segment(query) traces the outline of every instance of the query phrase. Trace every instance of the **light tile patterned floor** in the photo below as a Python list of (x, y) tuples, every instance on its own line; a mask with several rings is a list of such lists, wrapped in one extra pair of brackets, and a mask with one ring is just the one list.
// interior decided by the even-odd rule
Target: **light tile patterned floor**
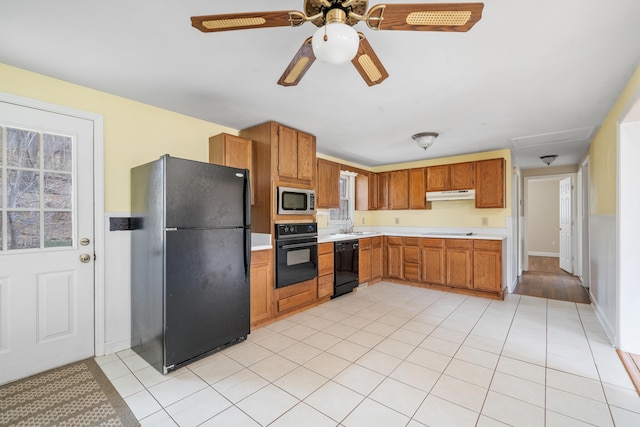
[(144, 426), (319, 426), (369, 427), (474, 426), (640, 426), (640, 399), (589, 305), (508, 294), (503, 302), (381, 282), (254, 331), (245, 342), (163, 376), (130, 350), (96, 359)]

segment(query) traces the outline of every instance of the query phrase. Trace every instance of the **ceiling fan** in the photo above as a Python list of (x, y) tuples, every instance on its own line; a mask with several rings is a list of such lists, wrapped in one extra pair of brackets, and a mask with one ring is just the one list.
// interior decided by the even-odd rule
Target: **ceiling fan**
[(370, 29), (377, 30), (443, 31), (465, 32), (472, 28), (481, 18), (484, 3), (432, 3), (375, 5), (368, 10), (368, 0), (304, 0), (304, 11), (282, 11), (223, 14), (191, 17), (192, 26), (203, 32), (214, 32), (247, 29), (288, 26), (296, 27), (310, 21), (319, 28), (313, 36), (306, 39), (280, 78), (278, 84), (285, 86), (293, 86), (297, 85), (316, 59), (331, 63), (341, 63), (351, 61), (368, 86), (379, 84), (389, 76), (387, 72), (364, 35), (350, 27), (361, 21), (365, 22)]

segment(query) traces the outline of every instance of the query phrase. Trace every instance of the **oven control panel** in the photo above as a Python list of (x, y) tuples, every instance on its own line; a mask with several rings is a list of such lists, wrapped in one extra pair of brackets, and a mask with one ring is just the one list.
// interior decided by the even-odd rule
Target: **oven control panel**
[(289, 237), (304, 236), (317, 236), (317, 223), (294, 223), (290, 224), (275, 224), (275, 238), (277, 239)]

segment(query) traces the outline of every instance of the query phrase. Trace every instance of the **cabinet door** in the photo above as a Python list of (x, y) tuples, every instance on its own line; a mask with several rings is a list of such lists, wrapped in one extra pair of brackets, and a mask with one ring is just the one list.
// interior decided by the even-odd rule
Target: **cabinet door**
[(318, 244), (318, 276), (333, 274), (334, 270), (334, 245), (330, 242)]
[(502, 241), (486, 240), (474, 240), (473, 261), (473, 278), (474, 288), (486, 291), (501, 292), (502, 288)]
[(329, 296), (333, 295), (334, 289), (334, 273), (318, 277), (318, 281), (317, 298), (320, 299)]
[(278, 175), (282, 177), (294, 178), (298, 179), (298, 149), (297, 132), (293, 129), (283, 126), (278, 126)]
[(472, 288), (471, 278), (472, 272), (472, 245), (470, 240), (462, 239), (445, 239), (445, 244), (446, 250), (445, 254), (446, 260), (446, 284), (451, 286), (467, 288)]
[(402, 265), (403, 267), (402, 252), (402, 245), (400, 241), (397, 243), (392, 243), (391, 239), (394, 238), (389, 238), (389, 242), (387, 248), (387, 273), (388, 277), (401, 279), (403, 278)]
[(316, 157), (315, 152), (314, 136), (301, 132), (297, 132), (297, 178), (301, 180), (310, 181), (313, 179), (313, 174), (315, 166), (315, 161)]
[[(376, 237), (372, 239), (371, 270), (371, 278), (374, 279), (382, 278), (383, 274), (383, 262), (382, 237)], [(376, 242), (376, 239), (379, 239), (379, 243)]]
[(322, 159), (318, 159), (317, 161), (318, 190), (316, 196), (316, 200), (317, 208), (340, 208), (340, 190), (339, 186), (340, 176), (340, 164)]
[(252, 253), (250, 276), (250, 320), (251, 324), (271, 318), (271, 299), (274, 286), (273, 282), (272, 263), (272, 251), (269, 250), (265, 251), (257, 251)]
[(505, 158), (494, 159), (478, 161), (476, 163), (476, 195), (475, 204), (476, 208), (505, 208)]
[(390, 172), (377, 173), (378, 178), (377, 205), (377, 209), (384, 210), (389, 209), (389, 186)]
[(423, 282), (437, 284), (445, 284), (445, 262), (444, 249), (441, 247), (422, 247), (420, 252), (421, 256), (421, 279)]
[[(364, 247), (360, 244), (359, 251), (359, 283), (363, 283), (367, 282), (371, 280), (371, 257), (372, 251), (370, 245)], [(364, 239), (360, 239), (361, 242)]]
[(409, 209), (426, 209), (426, 168), (409, 169)]
[(254, 171), (252, 165), (252, 141), (244, 138), (224, 133), (209, 137), (209, 162), (216, 164), (244, 169), (249, 169), (250, 173), (251, 200), (251, 204), (254, 205)]
[(426, 191), (444, 191), (449, 189), (449, 165), (440, 165), (438, 166), (432, 166), (426, 168), (427, 178), (426, 187)]
[(409, 204), (408, 196), (409, 188), (409, 177), (408, 170), (398, 170), (390, 172), (389, 189), (389, 209), (409, 209)]
[(369, 175), (360, 173), (355, 178), (355, 210), (369, 210)]
[(453, 164), (449, 165), (450, 175), (450, 184), (449, 188), (452, 190), (462, 190), (475, 188), (474, 184), (475, 180), (475, 162), (467, 162), (463, 163)]
[(379, 179), (378, 174), (374, 173), (370, 173), (368, 179), (368, 206), (369, 210), (374, 210), (378, 209), (378, 189), (379, 191), (378, 183)]

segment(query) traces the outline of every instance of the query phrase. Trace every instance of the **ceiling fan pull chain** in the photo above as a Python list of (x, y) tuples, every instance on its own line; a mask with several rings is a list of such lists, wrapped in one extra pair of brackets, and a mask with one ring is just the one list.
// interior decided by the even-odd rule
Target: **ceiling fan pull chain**
[(324, 35), (323, 39), (325, 42), (328, 41), (327, 31), (327, 27), (325, 23), (324, 28)]

